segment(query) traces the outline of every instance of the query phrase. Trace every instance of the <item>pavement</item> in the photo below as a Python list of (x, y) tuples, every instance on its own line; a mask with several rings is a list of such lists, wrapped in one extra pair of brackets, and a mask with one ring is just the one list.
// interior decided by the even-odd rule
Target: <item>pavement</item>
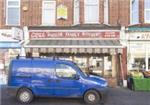
[[(104, 105), (150, 105), (150, 92), (135, 92), (125, 88), (120, 88), (120, 87), (118, 88), (109, 88), (108, 91), (108, 95), (105, 101)], [(83, 101), (82, 99), (72, 99), (56, 98), (35, 98), (33, 102), (28, 105), (86, 105)], [(6, 89), (5, 86), (1, 86), (1, 98), (0, 96), (1, 101), (0, 105), (20, 105), (20, 103), (14, 98), (16, 97), (13, 97), (6, 93)]]

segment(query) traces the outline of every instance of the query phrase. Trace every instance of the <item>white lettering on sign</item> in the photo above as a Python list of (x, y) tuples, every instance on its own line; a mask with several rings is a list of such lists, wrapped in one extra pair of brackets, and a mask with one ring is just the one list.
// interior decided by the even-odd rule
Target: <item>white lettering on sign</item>
[(128, 36), (129, 40), (150, 40), (150, 32), (144, 32), (146, 33), (138, 32), (136, 33), (130, 33)]
[(120, 32), (118, 31), (113, 32), (109, 31), (108, 32), (106, 31), (84, 31), (86, 30), (82, 31), (82, 30), (80, 31), (59, 31), (61, 32), (57, 31), (30, 31), (29, 33), (30, 39), (34, 39), (49, 38), (118, 38), (118, 40), (120, 36)]
[(0, 41), (16, 41), (13, 36), (12, 34), (12, 30), (0, 30)]
[(143, 33), (141, 39), (150, 39), (150, 33), (145, 33), (144, 35)]

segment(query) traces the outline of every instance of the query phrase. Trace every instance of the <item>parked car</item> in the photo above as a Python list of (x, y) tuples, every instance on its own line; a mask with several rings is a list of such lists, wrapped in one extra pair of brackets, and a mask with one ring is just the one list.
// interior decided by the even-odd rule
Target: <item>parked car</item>
[(108, 85), (106, 80), (100, 77), (92, 75), (88, 75), (82, 72), (80, 69), (74, 62), (65, 60), (46, 59), (36, 58), (18, 58), (20, 59), (15, 59), (11, 61), (9, 69), (8, 84), (8, 91), (11, 95), (11, 93), (16, 96), (17, 100), (21, 102), (22, 103), (30, 103), (33, 99), (36, 96), (58, 97), (73, 98), (83, 98), (86, 103), (91, 104), (95, 104), (101, 102), (103, 102), (105, 93), (107, 90), (107, 85)]

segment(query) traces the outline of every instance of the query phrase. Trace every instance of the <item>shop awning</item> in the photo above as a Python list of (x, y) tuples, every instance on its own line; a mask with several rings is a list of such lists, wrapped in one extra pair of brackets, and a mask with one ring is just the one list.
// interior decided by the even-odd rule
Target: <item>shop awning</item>
[(129, 32), (150, 32), (150, 26), (131, 26), (127, 28), (126, 31)]
[(60, 53), (122, 53), (122, 48), (124, 47), (120, 44), (119, 40), (31, 40), (25, 44), (25, 47), (27, 52), (31, 52), (32, 49), (32, 52), (37, 52), (35, 51), (44, 52), (50, 52), (55, 53), (53, 52)]
[(13, 49), (17, 48), (21, 48), (21, 44), (20, 46), (19, 42), (7, 42), (3, 41), (5, 42), (0, 42), (0, 49), (7, 49), (12, 48)]

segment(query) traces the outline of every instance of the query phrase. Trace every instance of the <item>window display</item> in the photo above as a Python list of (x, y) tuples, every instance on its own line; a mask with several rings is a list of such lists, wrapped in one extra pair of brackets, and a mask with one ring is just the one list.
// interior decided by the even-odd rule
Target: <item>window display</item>
[(112, 76), (112, 65), (111, 58), (112, 60), (111, 56), (108, 56), (104, 57), (104, 76), (108, 76), (108, 77)]
[(90, 62), (90, 68), (89, 69), (91, 73), (102, 76), (103, 74), (103, 67), (104, 69), (103, 65), (104, 67), (104, 62), (103, 57), (91, 57)]
[(145, 62), (145, 58), (135, 58), (134, 63), (132, 66), (134, 68), (140, 70), (145, 70), (146, 67)]

